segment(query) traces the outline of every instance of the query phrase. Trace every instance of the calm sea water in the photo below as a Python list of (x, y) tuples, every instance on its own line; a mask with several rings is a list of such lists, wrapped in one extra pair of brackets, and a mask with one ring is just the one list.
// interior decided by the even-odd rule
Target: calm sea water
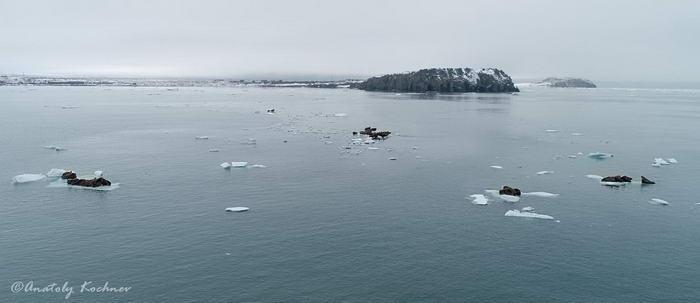
[[(0, 302), (329, 302), (446, 302), (688, 302), (700, 300), (700, 202), (697, 186), (700, 172), (700, 90), (667, 89), (558, 89), (526, 88), (519, 94), (471, 94), (434, 96), (365, 92), (353, 90), (232, 88), (181, 88), (175, 92), (160, 88), (0, 87), (0, 180), (7, 181), (0, 188)], [(12, 176), (24, 173), (44, 173), (52, 168), (72, 169), (84, 175), (100, 169), (121, 188), (107, 192), (46, 187), (48, 182), (11, 185)], [(474, 206), (466, 196), (512, 184), (526, 192), (541, 191), (561, 194), (555, 198), (526, 197), (514, 204), (491, 200), (488, 206)], [(379, 150), (357, 145), (345, 151), (354, 131), (369, 125), (395, 132), (388, 140), (374, 144)], [(646, 176), (658, 183), (652, 186), (629, 185), (620, 189), (604, 188), (586, 174)], [(13, 293), (10, 286), (17, 281), (33, 281), (36, 287), (67, 282), (76, 289), (68, 301), (63, 293)], [(127, 293), (79, 293), (82, 282), (132, 287)], [(527, 206), (556, 220), (504, 217), (506, 211)], [(220, 169), (223, 161), (248, 161), (268, 168)], [(567, 156), (599, 151), (616, 155), (604, 161)], [(678, 164), (656, 168), (650, 165), (655, 157), (678, 158)], [(250, 206), (247, 213), (225, 213), (225, 207)], [(670, 201), (667, 207), (647, 203), (652, 197)], [(42, 148), (50, 144), (67, 148), (60, 152)], [(264, 113), (267, 108), (276, 108), (274, 116)], [(555, 171), (549, 175), (535, 175), (542, 170)], [(195, 140), (195, 136), (209, 136), (209, 140)]]

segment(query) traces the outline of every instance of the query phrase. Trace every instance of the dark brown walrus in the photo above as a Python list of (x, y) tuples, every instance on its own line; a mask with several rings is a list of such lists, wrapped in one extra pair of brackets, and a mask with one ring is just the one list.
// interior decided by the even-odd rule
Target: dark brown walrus
[(87, 179), (81, 179), (73, 178), (75, 179), (71, 179), (67, 180), (67, 184), (77, 186), (90, 187), (111, 186), (111, 182), (103, 178)]
[(500, 195), (519, 196), (521, 196), (521, 192), (520, 190), (516, 188), (512, 188), (508, 186), (503, 186), (503, 187), (499, 192)]

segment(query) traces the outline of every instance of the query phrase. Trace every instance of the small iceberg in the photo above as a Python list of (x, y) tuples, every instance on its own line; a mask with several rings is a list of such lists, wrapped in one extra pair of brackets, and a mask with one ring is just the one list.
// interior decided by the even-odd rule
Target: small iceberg
[(48, 146), (44, 146), (45, 149), (49, 149), (57, 151), (62, 151), (66, 149), (64, 148), (59, 146), (49, 145)]
[(523, 196), (533, 196), (540, 197), (551, 198), (559, 196), (559, 194), (550, 193), (546, 192), (525, 192), (527, 193), (522, 193)]
[(603, 178), (602, 176), (596, 175), (586, 175), (586, 177), (591, 179), (602, 180)]
[(668, 158), (667, 161), (672, 164), (676, 164), (679, 162), (674, 158)]
[(337, 113), (332, 116), (336, 117), (346, 117), (347, 115), (347, 113)]
[(209, 136), (199, 136), (195, 137), (195, 140), (205, 140), (209, 139)]
[(501, 166), (496, 165), (492, 165), (491, 167), (490, 165), (490, 168), (497, 169), (503, 169), (503, 167)]
[(554, 174), (553, 173), (555, 172), (551, 171), (541, 171), (536, 173), (538, 175)]
[(671, 163), (662, 158), (655, 158), (653, 164), (652, 162), (652, 166), (657, 167), (661, 167), (663, 165), (670, 165)]
[(478, 205), (487, 205), (488, 203), (488, 199), (482, 194), (475, 194), (468, 196), (473, 199), (472, 202), (473, 204)]
[(650, 203), (656, 205), (668, 206), (669, 204), (670, 203), (666, 201), (661, 199), (656, 198), (652, 198), (649, 202)]
[(592, 152), (594, 153), (589, 153), (588, 156), (589, 158), (601, 160), (611, 158), (613, 157), (613, 155), (608, 153), (596, 152)]
[(15, 183), (25, 183), (38, 181), (42, 180), (46, 178), (46, 175), (40, 174), (23, 174), (13, 177), (12, 182)]
[(222, 163), (221, 162), (220, 166), (225, 169), (230, 169), (231, 165), (230, 163), (226, 162)]
[(505, 213), (505, 216), (512, 217), (522, 217), (529, 218), (544, 219), (551, 220), (555, 219), (552, 216), (540, 214), (532, 212), (522, 212), (518, 210), (510, 210)]
[(530, 212), (534, 211), (534, 208), (529, 206), (522, 208), (522, 211), (525, 212)]
[(61, 175), (67, 171), (63, 169), (51, 168), (46, 174), (47, 177), (52, 178), (57, 178), (63, 176)]
[(244, 212), (249, 210), (249, 208), (247, 207), (230, 207), (225, 209), (226, 212)]
[(267, 168), (267, 166), (266, 165), (258, 164), (254, 164), (249, 166), (251, 168)]
[(378, 150), (381, 148), (375, 147), (370, 147), (372, 146), (368, 147), (368, 150)]
[(545, 132), (550, 133), (555, 133), (559, 132), (559, 130), (553, 129), (549, 129), (545, 130)]
[(238, 168), (246, 167), (248, 164), (248, 162), (231, 162), (231, 167)]

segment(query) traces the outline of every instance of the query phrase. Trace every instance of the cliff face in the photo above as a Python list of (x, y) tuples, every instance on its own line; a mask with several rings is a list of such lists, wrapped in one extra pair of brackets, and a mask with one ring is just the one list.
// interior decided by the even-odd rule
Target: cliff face
[(482, 69), (478, 71), (468, 68), (433, 68), (431, 69), (423, 69), (418, 71), (398, 74), (393, 74), (377, 77), (370, 78), (363, 82), (355, 84), (352, 87), (370, 91), (415, 92), (419, 93), (432, 91), (446, 93), (475, 92), (488, 92), (492, 93), (509, 92), (519, 92), (518, 88), (514, 85), (512, 79), (506, 73), (501, 70), (492, 68)]
[(551, 77), (543, 80), (538, 84), (540, 85), (554, 87), (567, 87), (588, 88), (596, 88), (596, 85), (591, 81), (586, 79), (576, 78), (559, 78)]

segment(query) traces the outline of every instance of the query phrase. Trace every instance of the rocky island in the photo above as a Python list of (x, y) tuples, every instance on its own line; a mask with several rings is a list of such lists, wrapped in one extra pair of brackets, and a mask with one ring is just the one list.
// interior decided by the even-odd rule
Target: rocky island
[(596, 88), (596, 85), (591, 81), (586, 79), (578, 78), (563, 78), (549, 77), (536, 84), (543, 86), (555, 87), (564, 88)]
[(475, 92), (497, 93), (512, 92), (519, 92), (518, 88), (514, 84), (510, 76), (501, 70), (493, 68), (482, 69), (478, 71), (470, 68), (431, 68), (412, 72), (393, 74), (370, 78), (362, 82), (354, 83), (351, 87), (369, 91), (413, 92), (420, 93), (429, 92), (452, 93)]

